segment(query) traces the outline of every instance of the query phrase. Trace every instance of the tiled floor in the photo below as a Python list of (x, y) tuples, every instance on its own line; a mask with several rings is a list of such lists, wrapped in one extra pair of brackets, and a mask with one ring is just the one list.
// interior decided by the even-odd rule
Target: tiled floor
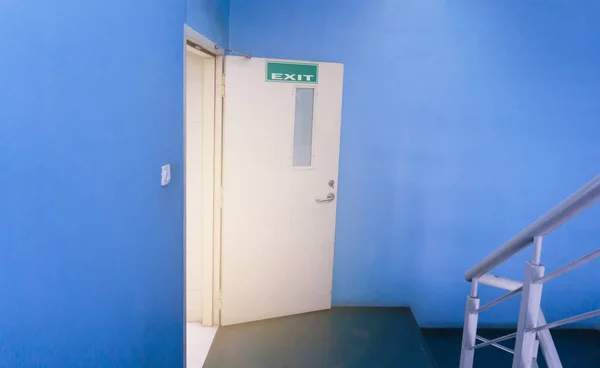
[(187, 355), (186, 359), (187, 363), (187, 368), (202, 368), (217, 330), (217, 327), (202, 327), (200, 323), (186, 323), (186, 330), (187, 339), (186, 344), (186, 351)]

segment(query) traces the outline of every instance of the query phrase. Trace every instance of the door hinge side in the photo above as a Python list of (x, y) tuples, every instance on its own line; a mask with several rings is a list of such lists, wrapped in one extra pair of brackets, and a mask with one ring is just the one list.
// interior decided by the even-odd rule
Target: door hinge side
[(225, 85), (223, 84), (221, 85), (220, 86), (219, 94), (223, 99), (225, 96)]

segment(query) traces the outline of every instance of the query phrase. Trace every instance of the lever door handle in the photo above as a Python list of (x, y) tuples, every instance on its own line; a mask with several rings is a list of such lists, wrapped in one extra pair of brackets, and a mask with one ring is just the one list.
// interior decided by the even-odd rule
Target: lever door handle
[(333, 193), (329, 193), (325, 199), (316, 199), (316, 202), (321, 203), (330, 202), (334, 200), (335, 198), (335, 194)]

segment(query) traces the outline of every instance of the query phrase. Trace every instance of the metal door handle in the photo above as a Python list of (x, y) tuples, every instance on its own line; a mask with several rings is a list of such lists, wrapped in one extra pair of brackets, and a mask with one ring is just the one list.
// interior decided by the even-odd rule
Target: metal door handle
[(335, 198), (335, 194), (333, 193), (329, 193), (325, 199), (316, 199), (316, 202), (321, 203), (330, 202), (334, 200)]

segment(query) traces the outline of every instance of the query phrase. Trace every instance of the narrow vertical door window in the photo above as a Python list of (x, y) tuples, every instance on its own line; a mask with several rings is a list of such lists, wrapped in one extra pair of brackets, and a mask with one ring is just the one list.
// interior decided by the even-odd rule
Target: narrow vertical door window
[(314, 88), (296, 88), (294, 129), (293, 148), (293, 167), (310, 167), (312, 162), (312, 146), (313, 126)]

